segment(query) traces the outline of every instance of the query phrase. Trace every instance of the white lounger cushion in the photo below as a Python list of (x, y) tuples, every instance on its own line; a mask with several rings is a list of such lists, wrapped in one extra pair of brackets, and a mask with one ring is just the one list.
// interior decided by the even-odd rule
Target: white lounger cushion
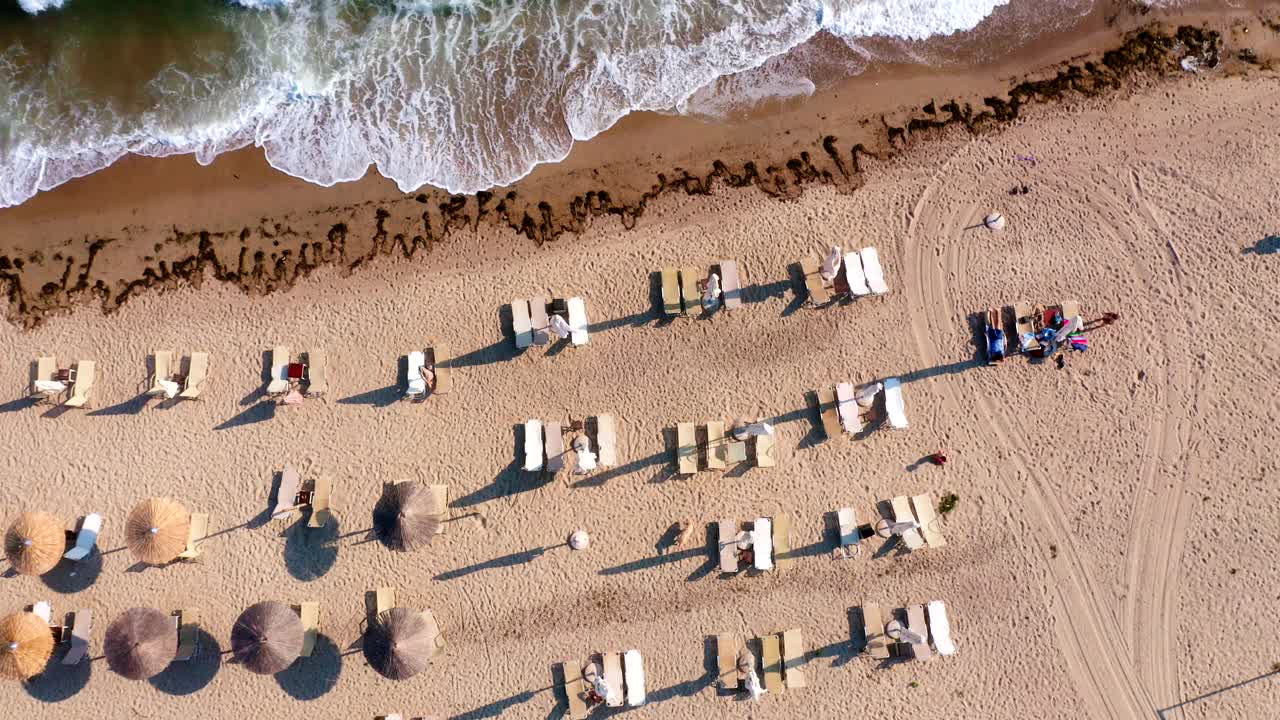
[(862, 263), (857, 252), (851, 252), (845, 255), (843, 265), (851, 293), (856, 296), (864, 296), (872, 293), (868, 286), (863, 271)]
[(584, 301), (579, 297), (574, 297), (567, 300), (569, 324), (572, 329), (572, 343), (576, 346), (586, 345), (589, 341), (588, 323)]
[(425, 380), (422, 375), (422, 370), (425, 366), (425, 353), (421, 351), (413, 351), (408, 354), (408, 369), (407, 373), (408, 381), (408, 394), (413, 395), (418, 395), (425, 394), (427, 389)]
[(31, 612), (41, 618), (46, 624), (51, 622), (52, 611), (51, 604), (47, 601), (40, 601), (33, 604)]
[(625, 652), (623, 659), (626, 691), (626, 701), (629, 706), (638, 706), (644, 704), (646, 700), (645, 685), (645, 677), (642, 658), (639, 652), (633, 649)]
[(101, 529), (102, 523), (102, 515), (95, 513), (91, 513), (85, 517), (77, 537), (76, 546), (64, 554), (64, 558), (77, 561), (82, 560), (92, 552)]
[(841, 508), (837, 512), (839, 531), (840, 536), (839, 540), (841, 547), (855, 545), (858, 543), (858, 534), (856, 516), (853, 508)]
[(940, 655), (951, 655), (955, 653), (956, 649), (950, 637), (949, 621), (946, 614), (946, 608), (943, 601), (937, 600), (928, 603), (928, 623), (935, 648)]
[(861, 258), (867, 285), (873, 294), (883, 294), (888, 292), (888, 288), (885, 282), (877, 251), (873, 246), (861, 250)]
[(896, 378), (889, 378), (884, 381), (884, 393), (885, 405), (892, 428), (904, 429), (909, 426), (905, 411), (900, 381)]
[(535, 419), (525, 422), (525, 435), (524, 440), (525, 456), (524, 469), (531, 472), (541, 470), (543, 466), (543, 434), (541, 421)]
[(753, 526), (754, 540), (754, 567), (758, 570), (768, 570), (773, 568), (773, 556), (772, 524), (770, 518), (757, 518)]
[(533, 343), (533, 329), (530, 314), (530, 303), (526, 300), (517, 299), (512, 301), (511, 306), (513, 318), (513, 329), (516, 347), (522, 349), (530, 347)]
[(851, 383), (846, 382), (837, 384), (837, 412), (844, 432), (854, 434), (862, 430), (862, 422), (858, 407), (855, 401), (854, 387)]

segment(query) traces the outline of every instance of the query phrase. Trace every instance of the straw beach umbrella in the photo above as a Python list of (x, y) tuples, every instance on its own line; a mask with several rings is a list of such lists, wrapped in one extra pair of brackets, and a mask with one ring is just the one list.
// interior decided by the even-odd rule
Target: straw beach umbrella
[(43, 619), (33, 613), (23, 612), (9, 615), (0, 620), (0, 678), (20, 680), (26, 680), (40, 673), (46, 665), (53, 651), (54, 643), (51, 629)]
[(431, 492), (422, 484), (411, 481), (404, 481), (391, 486), (378, 501), (373, 512), (373, 526), (376, 537), (391, 550), (408, 551), (427, 545), (439, 531), (441, 518), (446, 510), (436, 502)]
[(276, 602), (260, 602), (245, 610), (236, 621), (231, 634), (232, 653), (235, 661), (243, 665), (250, 671), (261, 674), (275, 674), (286, 669), (300, 656), (303, 646), (305, 629), (299, 616), (289, 606)]
[(433, 657), (439, 653), (439, 630), (434, 621), (422, 612), (403, 608), (393, 608), (378, 615), (371, 621), (363, 642), (363, 648), (366, 659), (375, 670), (386, 677), (395, 680), (408, 679), (425, 669)]
[(137, 505), (131, 512), (126, 521), (126, 544), (137, 559), (145, 563), (159, 565), (172, 561), (185, 549), (189, 531), (190, 517), (186, 509), (178, 502), (167, 498), (150, 498)]
[(173, 661), (177, 651), (177, 632), (173, 617), (161, 611), (153, 608), (132, 608), (112, 621), (105, 634), (104, 652), (108, 665), (112, 670), (129, 679), (140, 680), (149, 678), (161, 672)]
[(10, 527), (5, 536), (5, 553), (10, 563), (19, 573), (29, 575), (40, 575), (54, 569), (66, 548), (66, 535), (64, 525), (58, 517), (44, 512), (28, 512), (22, 514)]

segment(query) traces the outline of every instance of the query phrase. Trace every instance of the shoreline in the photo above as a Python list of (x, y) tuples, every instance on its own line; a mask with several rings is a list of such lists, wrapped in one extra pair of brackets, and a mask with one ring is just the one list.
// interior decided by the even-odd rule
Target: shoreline
[[(451, 196), (435, 190), (403, 195), (390, 181), (372, 173), (361, 181), (323, 189), (271, 170), (257, 148), (243, 149), (201, 168), (188, 156), (154, 159), (133, 157), (0, 213), (0, 277), (7, 285), (9, 321), (27, 326), (93, 299), (108, 313), (147, 288), (201, 283), (206, 274), (255, 295), (285, 288), (318, 266), (334, 264), (345, 274), (382, 255), (429, 253), (461, 228), (488, 225), (508, 228), (516, 242), (540, 244), (581, 232), (602, 216), (615, 216), (625, 228), (633, 228), (653, 200), (669, 193), (706, 194), (720, 184), (733, 189), (752, 186), (773, 197), (792, 199), (814, 182), (855, 189), (865, 180), (865, 163), (886, 161), (936, 130), (958, 125), (975, 134), (1016, 122), (1026, 107), (1123, 91), (1125, 86), (1183, 73), (1176, 62), (1189, 53), (1223, 60), (1215, 75), (1267, 70), (1278, 28), (1251, 10), (1204, 14), (1156, 12), (1111, 17), (1096, 11), (1086, 25), (1061, 34), (1046, 50), (1019, 52), (995, 65), (946, 71), (916, 66), (877, 67), (832, 89), (728, 125), (650, 114), (628, 116), (603, 135), (578, 145), (564, 162), (540, 166), (515, 186), (469, 196)], [(1259, 45), (1252, 63), (1236, 59), (1240, 48)], [(1149, 22), (1154, 18), (1207, 24), (1172, 26)], [(840, 98), (858, 96), (858, 109), (850, 110)], [(926, 92), (944, 88), (960, 91), (947, 94)]]

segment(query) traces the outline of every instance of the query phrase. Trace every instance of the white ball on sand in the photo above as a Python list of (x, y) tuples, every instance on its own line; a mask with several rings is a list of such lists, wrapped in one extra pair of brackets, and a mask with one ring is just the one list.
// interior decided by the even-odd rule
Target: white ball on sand
[(1006, 222), (1005, 217), (999, 213), (991, 213), (984, 218), (983, 225), (993, 231), (999, 231), (1004, 229)]
[(570, 547), (575, 550), (583, 550), (589, 547), (590, 541), (588, 533), (583, 530), (577, 530), (570, 535), (569, 542)]

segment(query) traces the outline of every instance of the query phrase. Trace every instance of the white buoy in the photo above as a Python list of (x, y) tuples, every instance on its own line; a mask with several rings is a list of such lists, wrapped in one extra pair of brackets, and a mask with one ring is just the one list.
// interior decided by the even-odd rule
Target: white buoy
[(583, 550), (589, 547), (590, 541), (588, 533), (583, 530), (577, 530), (570, 535), (569, 542), (570, 547), (575, 550)]
[(1004, 229), (1006, 222), (1005, 217), (999, 213), (991, 213), (984, 218), (983, 225), (993, 231), (999, 231)]

